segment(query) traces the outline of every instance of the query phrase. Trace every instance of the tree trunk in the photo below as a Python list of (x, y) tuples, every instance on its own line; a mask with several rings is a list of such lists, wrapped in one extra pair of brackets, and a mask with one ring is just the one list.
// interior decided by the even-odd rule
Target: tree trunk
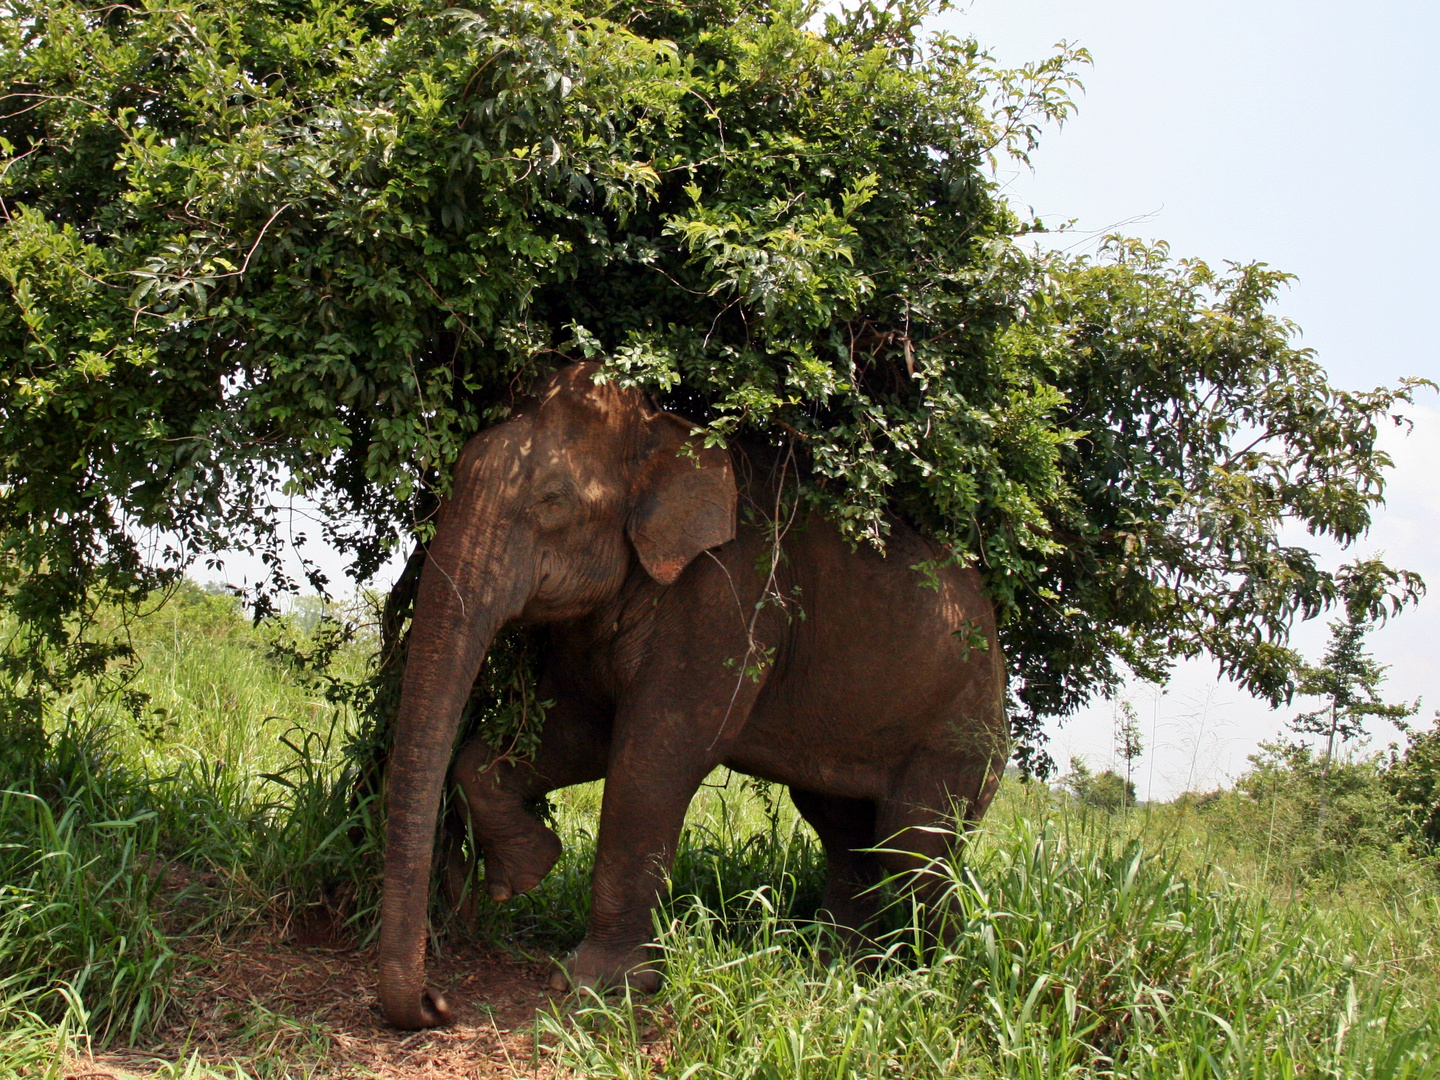
[(1322, 765), (1320, 803), (1317, 817), (1316, 844), (1323, 844), (1325, 822), (1328, 808), (1328, 779), (1333, 753), (1333, 749), (1338, 723), (1338, 713), (1336, 699), (1332, 696), (1329, 727), (1326, 750)]

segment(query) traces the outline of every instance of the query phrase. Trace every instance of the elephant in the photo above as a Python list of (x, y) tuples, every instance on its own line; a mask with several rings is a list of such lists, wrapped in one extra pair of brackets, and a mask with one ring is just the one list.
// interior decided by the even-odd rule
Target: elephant
[(658, 986), (651, 912), (662, 896), (688, 806), (703, 780), (719, 765), (789, 787), (796, 809), (818, 834), (828, 864), (823, 909), (841, 927), (861, 927), (874, 912), (874, 887), (885, 875), (916, 875), (985, 813), (1009, 757), (1004, 674), (994, 610), (977, 574), (895, 517), (883, 551), (849, 543), (828, 519), (780, 497), (795, 481), (787, 459), (707, 444), (692, 421), (657, 407), (641, 390), (614, 385), (594, 362), (579, 362), (546, 376), (509, 418), (473, 437), (457, 458), (451, 492), (441, 505), (417, 593), (387, 781), (387, 819), (378, 994), (387, 1022), (405, 1030), (448, 1022), (451, 1006), (425, 983), (428, 900), (438, 816), (462, 710), (495, 634), (512, 623), (548, 626), (548, 647), (537, 692), (549, 705), (533, 759), (498, 755), (477, 738), (456, 754), (453, 775), (483, 859), (487, 892), (499, 902), (536, 886), (561, 854), (559, 837), (526, 809), (526, 803), (556, 788), (604, 778), (588, 932), (557, 984)]

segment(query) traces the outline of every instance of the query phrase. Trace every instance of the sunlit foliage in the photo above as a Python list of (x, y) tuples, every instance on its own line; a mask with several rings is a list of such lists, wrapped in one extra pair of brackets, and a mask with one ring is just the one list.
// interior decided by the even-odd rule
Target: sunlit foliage
[[(459, 447), (549, 366), (588, 357), (704, 424), (714, 440), (749, 437), (795, 448), (804, 499), (833, 517), (856, 542), (882, 544), (897, 515), (937, 540), (937, 557), (975, 562), (1000, 606), (1019, 735), (1116, 684), (1126, 665), (1158, 678), (1175, 655), (1207, 651), (1254, 692), (1278, 700), (1292, 685), (1287, 628), (1334, 598), (1334, 583), (1309, 550), (1280, 541), (1286, 519), (1347, 544), (1366, 530), (1388, 465), (1375, 436), (1410, 390), (1340, 393), (1271, 306), (1286, 277), (1259, 264), (1218, 270), (1120, 239), (1094, 259), (1037, 253), (992, 178), (997, 157), (1027, 157), (1044, 126), (1065, 119), (1086, 55), (1071, 47), (1023, 70), (1000, 70), (974, 41), (924, 31), (933, 0), (866, 1), (835, 11), (810, 2), (501, 0), (464, 9), (429, 0), (351, 6), (330, 0), (146, 0), (96, 7), (60, 0), (2, 0), (0, 21), (0, 601), (27, 629), (10, 656), (14, 708), (33, 708), (44, 685), (103, 668), (117, 648), (85, 644), (83, 612), (103, 597), (134, 598), (205, 554), (240, 545), (268, 553), (279, 585), (292, 494), (318, 502), (325, 532), (362, 580), (425, 529)], [(1415, 583), (1381, 571), (1402, 594)]]

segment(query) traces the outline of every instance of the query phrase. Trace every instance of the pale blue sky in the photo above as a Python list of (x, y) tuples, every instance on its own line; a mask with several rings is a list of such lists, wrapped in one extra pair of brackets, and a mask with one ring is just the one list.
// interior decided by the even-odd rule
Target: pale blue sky
[[(1123, 222), (1132, 235), (1168, 239), (1175, 254), (1212, 260), (1263, 261), (1299, 276), (1279, 309), (1303, 326), (1305, 339), (1341, 386), (1359, 389), (1418, 374), (1440, 382), (1440, 351), (1432, 338), (1440, 291), (1440, 222), (1435, 201), (1440, 164), (1440, 103), (1433, 49), (1440, 40), (1440, 2), (1293, 0), (973, 0), (937, 20), (946, 30), (973, 35), (1007, 65), (1043, 57), (1059, 39), (1088, 47), (1094, 59), (1076, 117), (1044, 138), (1030, 170), (1008, 168), (1004, 175), (1011, 198), (1053, 223), (1076, 218), (1079, 232), (1103, 231)], [(1423, 573), (1435, 594), (1374, 636), (1374, 652), (1392, 666), (1390, 690), (1396, 697), (1424, 697), (1426, 718), (1440, 702), (1440, 404), (1429, 392), (1419, 399), (1413, 436), (1388, 440), (1397, 465), (1386, 507), (1360, 551), (1383, 550), (1393, 562)], [(1217, 679), (1207, 664), (1184, 668), (1158, 706), (1143, 688), (1134, 695), (1147, 732), (1156, 721), (1158, 749), (1135, 772), (1143, 798), (1152, 770), (1155, 796), (1220, 782), (1238, 772), (1257, 741), (1275, 735), (1293, 709), (1277, 715)], [(1062, 762), (1074, 751), (1103, 764), (1111, 759), (1112, 709), (1104, 703), (1052, 732), (1052, 751)], [(1325, 640), (1324, 626), (1304, 627), (1296, 639), (1316, 657)], [(1375, 741), (1381, 747), (1394, 735), (1387, 729)]]

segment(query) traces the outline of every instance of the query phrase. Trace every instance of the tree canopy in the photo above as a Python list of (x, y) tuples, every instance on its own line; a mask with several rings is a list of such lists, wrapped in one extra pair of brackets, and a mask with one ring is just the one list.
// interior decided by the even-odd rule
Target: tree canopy
[[(997, 158), (1026, 158), (1045, 126), (1065, 120), (1087, 55), (1071, 47), (1017, 71), (999, 68), (976, 42), (924, 30), (943, 0), (860, 0), (832, 12), (809, 0), (492, 0), (463, 9), (432, 0), (352, 5), (334, 0), (139, 0), (96, 7), (61, 0), (0, 0), (0, 601), (22, 629), (5, 660), (26, 686), (103, 668), (114, 652), (83, 633), (90, 605), (140, 597), (209, 553), (249, 546), (280, 568), (290, 498), (310, 499), (361, 582), (424, 529), (459, 447), (547, 368), (585, 357), (695, 419), (716, 442), (742, 435), (794, 447), (803, 500), (834, 518), (855, 542), (880, 544), (899, 516), (980, 568), (999, 607), (1019, 735), (1117, 685), (1126, 669), (1161, 678), (1174, 657), (1206, 652), (1253, 692), (1277, 701), (1290, 694), (1295, 667), (1286, 632), (1334, 601), (1336, 585), (1313, 551), (1281, 539), (1287, 522), (1348, 545), (1368, 528), (1388, 463), (1375, 438), (1416, 384), (1355, 394), (1336, 389), (1273, 303), (1287, 276), (1260, 264), (1219, 268), (1171, 258), (1165, 246), (1115, 238), (1095, 257), (1047, 253), (1026, 240), (1044, 227), (1006, 204), (993, 177)], [(1377, 563), (1390, 604), (1419, 583)]]

